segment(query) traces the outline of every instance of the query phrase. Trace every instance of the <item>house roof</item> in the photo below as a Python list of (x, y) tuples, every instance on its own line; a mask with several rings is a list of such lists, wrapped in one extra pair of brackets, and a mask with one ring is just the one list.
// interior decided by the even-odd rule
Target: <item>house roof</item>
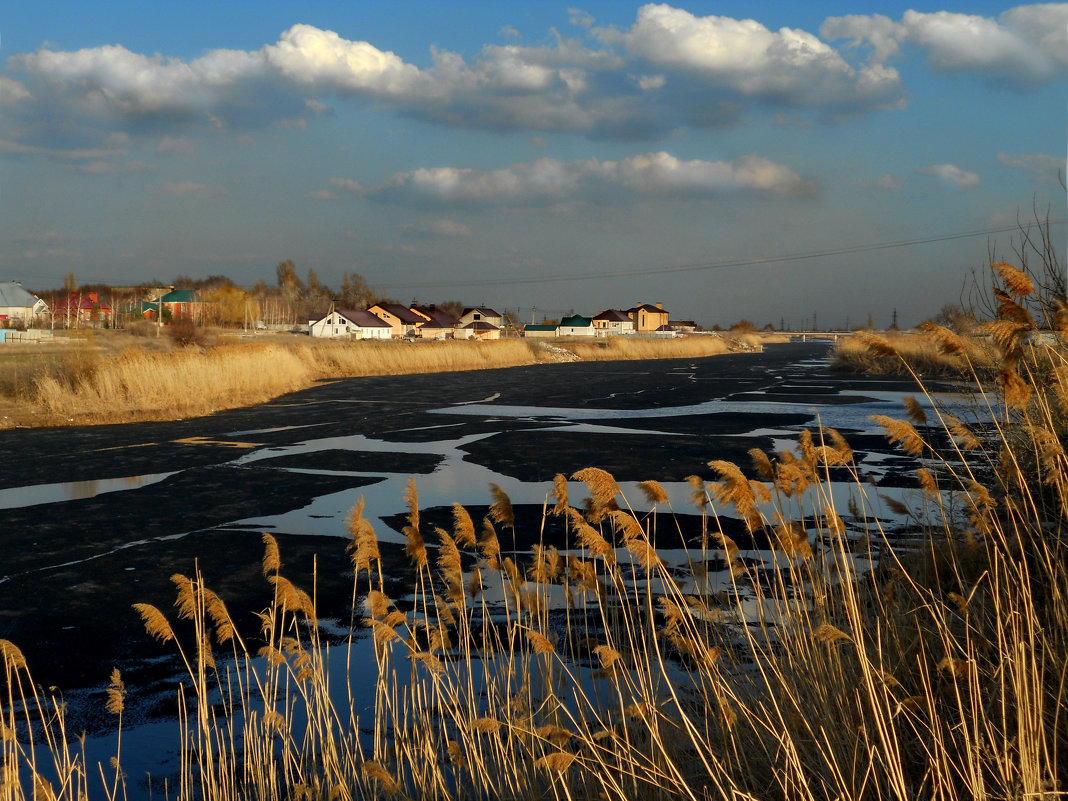
[(642, 310), (651, 313), (669, 314), (668, 312), (662, 308), (652, 304), (645, 303), (627, 310), (630, 313), (635, 313)]
[(17, 282), (0, 282), (0, 307), (23, 307), (32, 309), (40, 303), (42, 303), (41, 299), (26, 290)]
[(500, 330), (500, 328), (484, 320), (480, 320), (469, 323), (462, 328), (478, 331), (485, 331)]
[(602, 320), (612, 322), (631, 322), (629, 315), (622, 311), (617, 309), (607, 309), (597, 315), (592, 319), (597, 320)]
[[(335, 309), (335, 312), (349, 321), (358, 327), (365, 328), (391, 328), (391, 325), (369, 311), (355, 310)], [(320, 320), (326, 317), (328, 315), (323, 315)]]
[(412, 311), (427, 318), (436, 325), (424, 322), (424, 327), (433, 327), (452, 328), (456, 326), (459, 321), (454, 316), (432, 305), (427, 307), (421, 306), (415, 306), (411, 307)]
[(415, 313), (409, 308), (397, 303), (376, 303), (369, 308), (372, 309), (379, 309), (391, 315), (406, 324), (418, 325), (424, 323), (426, 319)]
[(487, 317), (495, 317), (499, 318), (503, 315), (490, 308), (486, 307), (466, 307), (463, 311), (461, 316), (465, 316), (472, 312), (478, 312)]
[(567, 327), (588, 327), (592, 326), (592, 319), (590, 318), (579, 315), (572, 315), (561, 320), (559, 326), (560, 328)]
[(199, 290), (191, 289), (182, 289), (180, 290), (174, 290), (162, 296), (159, 300), (165, 304), (172, 303), (204, 303), (205, 301), (201, 296)]
[(556, 324), (546, 324), (529, 324), (524, 326), (524, 331), (554, 331), (558, 328)]

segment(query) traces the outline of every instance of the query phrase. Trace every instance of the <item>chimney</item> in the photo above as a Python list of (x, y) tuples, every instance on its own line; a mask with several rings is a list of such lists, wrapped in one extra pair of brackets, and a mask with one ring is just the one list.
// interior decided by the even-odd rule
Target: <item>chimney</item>
[(657, 301), (656, 306), (658, 310), (662, 310), (662, 302), (658, 302)]

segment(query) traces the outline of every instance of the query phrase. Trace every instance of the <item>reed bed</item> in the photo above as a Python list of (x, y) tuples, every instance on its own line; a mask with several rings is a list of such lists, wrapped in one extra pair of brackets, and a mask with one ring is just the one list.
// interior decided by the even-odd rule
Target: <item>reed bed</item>
[(935, 331), (949, 331), (937, 325), (911, 332), (898, 332), (878, 334), (860, 331), (837, 341), (832, 357), (832, 365), (835, 369), (872, 374), (903, 374), (913, 373), (929, 377), (967, 375), (973, 371), (985, 371), (996, 365), (999, 358), (998, 349), (989, 336), (955, 334), (961, 346), (947, 349)]
[(570, 340), (560, 344), (584, 361), (634, 360), (668, 358), (697, 358), (721, 354), (744, 347), (759, 348), (759, 337), (750, 342), (743, 342), (741, 338), (732, 336), (728, 339), (711, 335), (702, 335), (675, 339), (656, 339), (636, 337), (612, 337), (590, 341)]
[(543, 342), (514, 339), (485, 342), (444, 341), (436, 342), (320, 342), (295, 338), (288, 342), (242, 343), (223, 338), (213, 347), (192, 347), (161, 350), (154, 339), (149, 346), (129, 346), (117, 353), (101, 352), (90, 344), (0, 370), (0, 393), (19, 400), (21, 416), (7, 421), (40, 425), (95, 423), (193, 416), (262, 402), (285, 393), (309, 387), (317, 381), (349, 377), (492, 369), (568, 359), (607, 360), (668, 358), (693, 358), (724, 353), (733, 346), (716, 337), (694, 337), (674, 340), (623, 340), (617, 337), (592, 343), (547, 345)]
[[(380, 544), (359, 503), (347, 519), (353, 573), (352, 634), (332, 648), (324, 640), (313, 597), (284, 578), (277, 542), (264, 534), (263, 574), (275, 593), (257, 632), (239, 632), (223, 602), (198, 576), (175, 576), (175, 611), (137, 605), (148, 632), (179, 652), (183, 666), (180, 766), (169, 789), (175, 798), (692, 799), (1060, 799), (1068, 792), (1064, 761), (1068, 740), (1068, 457), (1064, 450), (1068, 365), (1062, 345), (1033, 346), (1019, 318), (991, 328), (1000, 350), (996, 384), (971, 372), (979, 405), (971, 422), (928, 398), (906, 400), (901, 418), (875, 418), (891, 442), (916, 460), (917, 488), (909, 504), (883, 498), (860, 474), (846, 439), (831, 430), (804, 431), (791, 451), (751, 451), (752, 466), (711, 460), (713, 480), (692, 476), (692, 502), (702, 514), (704, 535), (673, 565), (658, 552), (656, 532), (676, 524), (666, 492), (654, 479), (640, 484), (643, 499), (626, 498), (610, 473), (590, 467), (547, 486), (545, 515), (565, 518), (572, 543), (566, 552), (542, 546), (523, 556), (502, 548), (516, 522), (508, 495), (491, 485), (489, 515), (479, 522), (457, 504), (450, 529), (428, 527), (420, 517), (417, 486), (408, 484), (406, 549), (413, 571), (411, 594), (391, 600), (384, 589)], [(62, 703), (36, 687), (16, 645), (0, 641), (5, 694), (0, 695), (1, 799), (126, 797), (121, 751), (110, 766), (88, 766), (66, 731)], [(769, 543), (762, 551), (744, 551), (721, 530), (722, 515), (738, 518)], [(914, 523), (908, 543), (892, 541), (882, 521), (890, 511)], [(369, 642), (375, 665), (368, 680), (352, 653)], [(113, 674), (108, 709), (121, 716), (125, 689)], [(372, 682), (370, 711), (357, 720), (360, 681)], [(869, 339), (869, 348), (893, 352), (889, 339)], [(931, 330), (949, 348), (957, 347), (952, 332)], [(572, 499), (570, 478), (586, 495)]]

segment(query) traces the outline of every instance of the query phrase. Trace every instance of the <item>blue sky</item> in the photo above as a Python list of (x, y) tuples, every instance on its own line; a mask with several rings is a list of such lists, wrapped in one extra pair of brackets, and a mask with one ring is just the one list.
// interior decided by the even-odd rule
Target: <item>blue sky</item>
[[(336, 288), (346, 270), (400, 301), (458, 300), (550, 316), (661, 301), (675, 318), (727, 324), (741, 318), (800, 327), (817, 314), (820, 324), (899, 321), (912, 325), (958, 299), (968, 271), (983, 268), (990, 246), (1009, 256), (1016, 216), (1030, 217), (1033, 204), (1064, 221), (1066, 196), (1056, 174), (1065, 167), (1068, 5), (843, 3), (440, 3), (396, 1), (388, 3), (43, 3), (6, 9), (0, 22), (0, 255), (3, 276), (42, 290), (60, 285), (69, 271), (81, 282), (129, 283), (223, 274), (242, 284), (273, 280), (276, 262), (288, 258)], [(968, 233), (984, 235), (882, 249), (867, 247)]]

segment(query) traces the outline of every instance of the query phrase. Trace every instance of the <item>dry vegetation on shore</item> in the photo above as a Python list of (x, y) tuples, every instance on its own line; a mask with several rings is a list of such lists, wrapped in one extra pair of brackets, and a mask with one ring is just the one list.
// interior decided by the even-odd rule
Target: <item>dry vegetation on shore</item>
[(667, 339), (612, 338), (590, 342), (509, 339), (485, 342), (443, 341), (325, 342), (294, 336), (248, 341), (222, 336), (213, 346), (169, 347), (154, 338), (117, 349), (99, 344), (106, 336), (89, 337), (68, 347), (26, 345), (0, 353), (0, 396), (6, 400), (0, 419), (0, 426), (85, 424), (201, 416), (221, 409), (252, 405), (326, 380), (346, 377), (458, 371), (497, 368), (574, 359), (590, 361), (671, 358), (693, 358), (755, 347), (746, 340), (708, 336)]
[[(414, 482), (408, 489), (407, 551), (416, 574), (411, 596), (398, 605), (384, 593), (378, 541), (359, 504), (350, 516), (354, 619), (362, 619), (377, 662), (371, 718), (359, 720), (327, 663), (345, 661), (342, 648), (327, 654), (310, 594), (285, 580), (276, 543), (266, 534), (263, 572), (276, 593), (256, 633), (237, 632), (224, 603), (197, 576), (175, 576), (178, 623), (157, 607), (137, 605), (149, 633), (181, 651), (189, 702), (173, 795), (180, 799), (380, 798), (649, 799), (1063, 799), (1068, 701), (1068, 455), (1068, 359), (1063, 345), (1027, 345), (1028, 324), (1001, 319), (996, 385), (970, 372), (981, 407), (975, 424), (908, 399), (902, 419), (877, 418), (890, 440), (917, 460), (917, 492), (910, 507), (882, 500), (860, 475), (847, 442), (833, 431), (803, 432), (795, 450), (769, 454), (754, 449), (751, 473), (727, 461), (709, 462), (719, 480), (691, 479), (693, 501), (707, 521), (708, 533), (677, 570), (656, 552), (656, 530), (674, 523), (665, 492), (655, 480), (639, 485), (653, 514), (635, 513), (610, 474), (592, 467), (575, 474), (590, 496), (573, 502), (563, 475), (548, 490), (546, 514), (564, 516), (577, 545), (568, 553), (537, 547), (521, 565), (501, 547), (515, 523), (509, 498), (494, 486), (489, 517), (476, 522), (457, 504), (451, 531), (423, 525)], [(62, 699), (37, 689), (17, 646), (0, 640), (0, 739), (5, 799), (125, 797), (121, 747), (111, 767), (86, 766), (65, 731)], [(720, 530), (716, 515), (727, 511), (769, 538), (771, 553), (744, 552)], [(905, 550), (888, 539), (880, 518), (889, 503), (916, 522), (917, 542)], [(108, 693), (108, 710), (121, 717), (127, 690), (116, 672)], [(1023, 275), (1001, 271), (1011, 292), (1026, 295)], [(890, 356), (893, 344), (873, 337), (868, 346)], [(839, 471), (852, 477), (847, 511)], [(931, 334), (956, 348), (953, 332), (932, 329)], [(364, 671), (349, 668), (343, 679), (358, 684)], [(490, 589), (501, 595), (491, 612)]]

